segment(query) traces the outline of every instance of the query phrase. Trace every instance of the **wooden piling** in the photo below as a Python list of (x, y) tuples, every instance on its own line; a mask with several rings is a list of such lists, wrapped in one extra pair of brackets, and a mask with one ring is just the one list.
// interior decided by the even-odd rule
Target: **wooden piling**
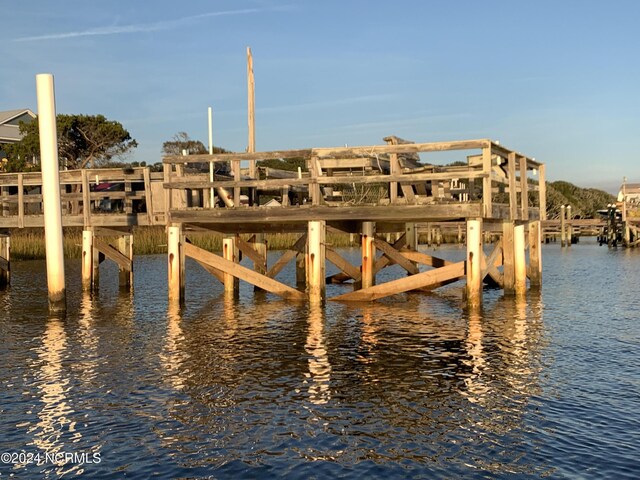
[(178, 224), (167, 228), (168, 236), (168, 286), (169, 302), (181, 304), (184, 300), (184, 263), (183, 240), (182, 229)]
[(375, 222), (362, 222), (362, 230), (361, 261), (362, 259), (361, 284), (362, 289), (375, 285), (375, 265), (376, 249), (374, 241), (375, 239)]
[(49, 74), (38, 74), (36, 78), (39, 130), (41, 158), (42, 182), (42, 192), (44, 212), (44, 218), (49, 309), (52, 312), (66, 312), (66, 294), (64, 260), (59, 168), (54, 83), (53, 76)]
[(415, 223), (405, 223), (405, 236), (406, 240), (405, 247), (410, 250), (417, 250), (418, 242), (418, 238), (417, 231)]
[(541, 236), (542, 229), (540, 221), (534, 221), (529, 223), (529, 271), (530, 287), (534, 289), (539, 289), (542, 285), (542, 258), (541, 245), (542, 241)]
[(128, 265), (119, 265), (119, 285), (121, 289), (127, 289), (131, 291), (133, 290), (133, 234), (124, 234), (118, 238), (118, 251), (129, 260)]
[(82, 236), (82, 290), (89, 293), (93, 288), (93, 271), (94, 267), (93, 260), (94, 253), (93, 238), (93, 230), (89, 228), (84, 230)]
[(325, 296), (325, 247), (326, 225), (326, 221), (308, 221), (308, 243), (306, 260), (307, 278), (307, 284), (309, 299), (310, 303), (319, 303), (323, 301)]
[(0, 234), (0, 288), (4, 288), (10, 284), (10, 235)]
[[(225, 235), (223, 239), (223, 258), (232, 262), (238, 263), (238, 254), (235, 235)], [(224, 291), (230, 293), (237, 293), (239, 289), (239, 283), (238, 279), (229, 273), (224, 273), (223, 281), (224, 287)]]
[(514, 239), (513, 243), (514, 247), (515, 293), (517, 295), (524, 295), (526, 292), (526, 284), (527, 278), (526, 274), (525, 235), (525, 228), (524, 224), (514, 226)]
[(502, 223), (503, 231), (503, 237), (502, 241), (503, 255), (503, 285), (505, 295), (515, 295), (515, 265), (514, 242), (514, 225), (513, 221), (506, 221)]
[(467, 247), (466, 270), (466, 297), (468, 308), (477, 308), (481, 306), (482, 302), (482, 283), (481, 266), (482, 246), (482, 219), (467, 219)]

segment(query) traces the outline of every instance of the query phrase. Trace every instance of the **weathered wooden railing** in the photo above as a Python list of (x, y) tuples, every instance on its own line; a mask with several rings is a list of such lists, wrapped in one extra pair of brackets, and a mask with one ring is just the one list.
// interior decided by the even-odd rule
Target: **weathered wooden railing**
[[(478, 205), (477, 216), (489, 219), (532, 220), (545, 218), (546, 198), (544, 183), (544, 165), (487, 139), (450, 142), (422, 143), (401, 143), (356, 147), (323, 148), (249, 153), (234, 153), (207, 155), (171, 156), (163, 158), (166, 211), (174, 211), (212, 208), (213, 191), (227, 207), (241, 208), (260, 205), (260, 199), (253, 192), (278, 193), (283, 207), (289, 206), (287, 194), (291, 189), (306, 193), (302, 202), (317, 206), (323, 205), (340, 206), (356, 205), (369, 206), (388, 206), (465, 203)], [(309, 171), (283, 175), (288, 178), (253, 178), (242, 174), (247, 163), (259, 160), (304, 158)], [(404, 155), (428, 154), (448, 151), (469, 151), (456, 166), (424, 165), (418, 168), (402, 168), (401, 161)], [(187, 173), (196, 164), (213, 166), (213, 162), (227, 164), (230, 174), (221, 176), (207, 173)], [(346, 198), (343, 191), (346, 187), (361, 192), (360, 199), (355, 194)], [(378, 195), (366, 195), (365, 189), (376, 186)], [(239, 201), (244, 190), (248, 202)], [(529, 175), (538, 175), (538, 181), (532, 181)]]
[[(64, 226), (123, 226), (164, 224), (165, 220), (164, 200), (161, 173), (152, 173), (148, 167), (133, 168), (68, 170), (60, 172), (61, 200)], [(27, 173), (8, 173), (0, 174), (0, 203), (2, 207), (0, 219), (0, 228), (43, 227), (42, 192), (42, 177), (40, 171)]]

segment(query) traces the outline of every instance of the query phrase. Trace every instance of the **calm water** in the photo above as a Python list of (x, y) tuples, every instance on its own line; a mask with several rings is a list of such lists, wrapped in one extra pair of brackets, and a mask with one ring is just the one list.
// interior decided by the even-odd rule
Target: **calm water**
[[(100, 293), (92, 298), (80, 294), (78, 261), (67, 264), (69, 315), (65, 319), (48, 318), (44, 262), (14, 262), (11, 289), (0, 294), (0, 452), (15, 452), (14, 457), (0, 464), (0, 478), (72, 478), (80, 474), (88, 478), (373, 478), (638, 478), (640, 467), (640, 251), (611, 250), (586, 240), (567, 251), (556, 245), (544, 246), (544, 291), (519, 302), (503, 298), (500, 290), (485, 291), (485, 308), (479, 315), (462, 312), (458, 285), (430, 295), (409, 294), (368, 305), (351, 306), (330, 303), (323, 309), (288, 303), (243, 286), (238, 301), (226, 300), (218, 283), (193, 264), (188, 263), (187, 302), (183, 310), (167, 310), (165, 256), (136, 258), (135, 295), (119, 294), (115, 269), (103, 266)], [(457, 260), (465, 254), (459, 247), (442, 247), (436, 255)], [(331, 296), (347, 287), (329, 286)]]

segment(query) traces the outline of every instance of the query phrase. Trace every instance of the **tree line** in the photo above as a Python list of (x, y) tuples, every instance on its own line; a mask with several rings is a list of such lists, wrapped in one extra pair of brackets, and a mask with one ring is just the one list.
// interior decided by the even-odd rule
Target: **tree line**
[[(123, 167), (128, 166), (147, 166), (146, 162), (125, 162), (126, 157), (139, 145), (120, 122), (109, 120), (103, 115), (77, 115), (57, 114), (56, 121), (58, 144), (58, 155), (61, 168), (69, 169)], [(29, 122), (20, 122), (19, 128), (22, 138), (18, 143), (0, 143), (1, 170), (5, 172), (40, 171), (40, 155), (39, 124), (37, 118)], [(209, 153), (202, 142), (191, 139), (186, 132), (179, 132), (170, 140), (163, 143), (161, 152), (165, 155), (179, 155), (186, 151), (190, 154)], [(159, 162), (149, 166), (156, 170), (161, 170), (163, 165)], [(214, 153), (226, 153), (225, 148), (213, 147)]]

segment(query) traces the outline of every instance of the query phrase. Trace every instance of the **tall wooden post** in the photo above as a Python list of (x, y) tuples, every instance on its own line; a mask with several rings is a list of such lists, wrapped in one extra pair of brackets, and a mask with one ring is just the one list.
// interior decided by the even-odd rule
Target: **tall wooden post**
[(511, 221), (505, 221), (502, 226), (503, 228), (503, 239), (502, 243), (503, 251), (503, 273), (504, 295), (515, 295), (515, 265), (514, 242), (514, 223)]
[[(246, 48), (247, 55), (247, 68), (248, 114), (248, 144), (247, 151), (251, 153), (255, 152), (255, 86), (252, 55), (250, 46)], [(255, 178), (256, 174), (256, 160), (249, 160), (249, 174), (251, 178)]]
[(326, 221), (310, 221), (308, 224), (308, 238), (307, 259), (306, 263), (307, 271), (307, 280), (309, 299), (311, 303), (319, 303), (323, 301), (325, 296), (325, 245), (326, 225)]
[(515, 291), (516, 295), (524, 295), (526, 292), (526, 283), (527, 279), (526, 272), (525, 238), (525, 228), (524, 224), (514, 226), (514, 248), (515, 270)]
[(0, 234), (0, 287), (3, 288), (9, 285), (10, 281), (10, 236), (7, 234)]
[[(223, 239), (223, 258), (235, 263), (238, 262), (238, 252), (236, 242), (235, 235), (225, 235)], [(223, 277), (224, 291), (227, 293), (237, 293), (239, 289), (239, 280), (231, 274), (224, 273)]]
[(566, 209), (565, 205), (561, 205), (560, 220), (560, 231), (561, 243), (561, 247), (564, 247), (566, 243)]
[(467, 304), (469, 308), (477, 308), (481, 306), (482, 302), (482, 278), (481, 267), (482, 245), (482, 219), (467, 219), (467, 247), (466, 270), (466, 292)]
[(119, 266), (119, 284), (121, 289), (126, 289), (133, 290), (133, 234), (125, 234), (118, 239), (118, 250), (131, 261), (129, 269)]
[(53, 312), (61, 312), (66, 311), (66, 295), (61, 204), (56, 117), (54, 83), (52, 74), (38, 74), (36, 78), (38, 113), (42, 177), (42, 192), (44, 208), (44, 218), (46, 253), (49, 310)]
[(572, 209), (571, 205), (567, 205), (566, 210), (566, 215), (567, 219), (566, 226), (567, 229), (566, 238), (567, 247), (571, 247), (572, 243), (573, 232), (572, 221)]
[(542, 261), (541, 242), (542, 244), (541, 234), (542, 230), (540, 221), (534, 221), (529, 223), (529, 270), (530, 288), (539, 289), (542, 285)]
[[(93, 271), (94, 267), (93, 262), (94, 249), (93, 244), (93, 230), (90, 228), (83, 230), (82, 241), (82, 290), (89, 293), (93, 288)], [(87, 208), (88, 204), (82, 207)]]
[(362, 243), (361, 260), (362, 270), (361, 274), (362, 282), (362, 288), (368, 288), (375, 285), (375, 262), (376, 250), (374, 242), (375, 238), (375, 222), (363, 222), (362, 227)]
[(169, 302), (181, 304), (184, 300), (184, 261), (183, 236), (181, 227), (177, 225), (167, 227), (168, 235), (168, 286)]

